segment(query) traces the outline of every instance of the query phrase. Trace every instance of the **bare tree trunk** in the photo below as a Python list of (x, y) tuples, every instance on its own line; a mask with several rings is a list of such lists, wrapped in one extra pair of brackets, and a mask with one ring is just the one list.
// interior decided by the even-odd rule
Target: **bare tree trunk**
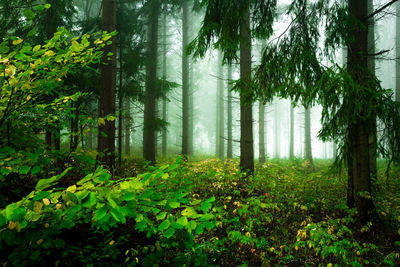
[[(363, 114), (349, 125), (350, 133), (350, 139), (349, 156), (350, 160), (349, 173), (353, 178), (353, 190), (354, 202), (359, 214), (359, 217), (362, 222), (368, 221), (374, 208), (371, 196), (371, 177), (369, 140), (371, 132), (370, 122), (372, 117), (368, 117)], [(368, 62), (367, 58), (368, 50), (368, 27), (351, 27), (352, 31), (351, 34), (353, 38), (349, 41), (348, 52), (348, 70), (353, 79), (361, 86), (372, 86), (370, 83), (370, 75), (368, 69)], [(349, 15), (363, 25), (367, 26), (368, 4), (368, 0), (349, 0)], [(362, 99), (367, 96), (360, 95), (361, 100), (355, 99), (350, 101), (364, 101), (369, 99)]]
[[(100, 100), (99, 116), (103, 118), (110, 114), (115, 114), (115, 103), (116, 81), (116, 51), (115, 37), (112, 38), (112, 44), (105, 46), (102, 62), (106, 64), (101, 64), (101, 77)], [(104, 164), (111, 170), (113, 169), (115, 161), (115, 120), (107, 121), (103, 124), (99, 124), (98, 147), (98, 151), (102, 154), (99, 159)], [(103, 0), (103, 30), (109, 32), (115, 31), (116, 27), (116, 0)], [(106, 56), (111, 52), (113, 56)]]
[(279, 112), (279, 108), (278, 99), (275, 99), (274, 112), (274, 157), (276, 158), (280, 158), (280, 129)]
[(294, 106), (291, 102), (290, 107), (290, 132), (289, 149), (289, 159), (292, 160), (294, 159)]
[(131, 152), (130, 145), (130, 140), (131, 122), (132, 122), (131, 115), (131, 109), (130, 100), (131, 99), (127, 98), (125, 100), (125, 108), (126, 110), (124, 122), (125, 136), (124, 147), (125, 145), (125, 154), (128, 156), (130, 156)]
[(124, 107), (123, 102), (123, 61), (122, 57), (123, 53), (123, 39), (121, 33), (119, 35), (119, 89), (118, 94), (119, 100), (118, 98), (119, 105), (118, 126), (118, 163), (119, 167), (121, 167), (122, 161), (122, 149), (123, 143), (122, 145), (123, 139), (122, 133), (123, 131), (122, 127), (123, 123), (123, 117), (122, 115)]
[[(167, 15), (165, 14), (164, 13), (163, 20), (163, 60), (162, 64), (163, 80), (166, 81), (167, 79)], [(162, 153), (163, 157), (167, 157), (167, 137), (168, 131), (166, 127), (162, 130)], [(167, 122), (167, 98), (166, 95), (163, 99), (162, 104), (162, 117), (163, 121)]]
[(247, 97), (250, 93), (251, 71), (251, 43), (250, 20), (250, 15), (249, 6), (247, 6), (245, 11), (243, 11), (240, 23), (240, 76), (246, 87), (241, 89), (240, 98), (240, 123), (241, 121), (240, 129), (241, 133), (240, 146), (240, 168), (250, 174), (254, 173), (254, 159), (253, 136), (253, 116), (251, 98)]
[(189, 151), (188, 152), (189, 146), (189, 59), (186, 54), (185, 49), (189, 42), (189, 38), (188, 34), (189, 28), (189, 23), (188, 19), (189, 7), (187, 1), (183, 1), (183, 8), (182, 31), (182, 154), (187, 156)]
[(232, 79), (232, 66), (230, 63), (228, 66), (228, 72), (227, 76), (228, 80), (228, 84), (227, 88), (228, 88), (227, 93), (228, 97), (227, 102), (227, 158), (232, 160), (233, 156), (233, 149), (232, 130), (232, 94), (231, 87), (230, 83)]
[(311, 109), (310, 107), (306, 107), (305, 110), (305, 136), (304, 134), (305, 140), (305, 159), (311, 163), (312, 165), (313, 161), (312, 153), (311, 136)]
[(266, 163), (265, 162), (265, 117), (265, 106), (263, 102), (261, 101), (259, 101), (259, 146), (259, 160), (260, 164)]
[(395, 97), (396, 101), (400, 102), (400, 1), (398, 1), (396, 5), (396, 88)]
[(143, 153), (144, 159), (152, 164), (156, 164), (156, 108), (157, 84), (158, 39), (158, 19), (160, 11), (160, 4), (159, 0), (151, 0), (151, 11), (149, 16), (148, 27), (147, 53), (146, 76), (146, 90), (145, 99), (144, 122), (143, 147)]
[(222, 54), (220, 51), (218, 55), (218, 60), (217, 65), (218, 63), (217, 72), (217, 111), (216, 115), (217, 133), (216, 137), (217, 139), (216, 145), (217, 145), (216, 149), (216, 153), (217, 155), (220, 159), (224, 159), (225, 153), (224, 149), (225, 145), (225, 141), (224, 130), (225, 129), (224, 122), (224, 92), (223, 75)]

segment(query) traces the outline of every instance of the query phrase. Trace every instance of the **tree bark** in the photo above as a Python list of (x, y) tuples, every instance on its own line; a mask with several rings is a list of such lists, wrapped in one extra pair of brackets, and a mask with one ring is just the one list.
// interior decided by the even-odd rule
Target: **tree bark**
[(396, 60), (396, 88), (395, 97), (396, 101), (400, 102), (400, 2), (399, 0), (396, 4)]
[(250, 21), (250, 15), (249, 6), (247, 6), (245, 11), (243, 11), (240, 23), (240, 75), (241, 79), (244, 83), (244, 88), (241, 88), (240, 97), (240, 129), (241, 133), (240, 146), (240, 168), (248, 174), (254, 174), (254, 159), (253, 136), (252, 100), (249, 96), (251, 93), (250, 82), (251, 84), (251, 44)]
[(259, 101), (259, 134), (259, 160), (260, 164), (266, 163), (265, 162), (265, 117), (265, 106), (263, 102), (261, 101)]
[(278, 99), (275, 99), (274, 112), (274, 157), (276, 158), (280, 158), (280, 127), (279, 112), (279, 108)]
[(231, 86), (230, 82), (232, 81), (232, 66), (230, 63), (228, 66), (228, 72), (227, 76), (228, 80), (227, 93), (228, 97), (227, 102), (227, 158), (232, 160), (233, 156), (233, 150), (232, 129), (232, 95)]
[(291, 102), (290, 107), (290, 132), (289, 149), (289, 159), (292, 160), (294, 159), (294, 106)]
[[(167, 79), (167, 16), (168, 15), (164, 14), (163, 19), (163, 44), (162, 42), (163, 48), (163, 59), (162, 64), (163, 80), (166, 81)], [(166, 126), (162, 131), (162, 153), (163, 157), (167, 157), (167, 136), (168, 132)], [(163, 99), (162, 104), (162, 117), (163, 121), (167, 122), (167, 98), (166, 95)], [(166, 93), (166, 90), (163, 91)]]
[(130, 100), (131, 99), (127, 98), (125, 100), (125, 108), (126, 112), (125, 114), (124, 125), (125, 133), (124, 135), (125, 139), (124, 144), (125, 148), (124, 151), (127, 156), (130, 156), (131, 153), (130, 144), (131, 146), (130, 141), (131, 121), (132, 123), (131, 114), (131, 109)]
[[(350, 122), (349, 129), (350, 129), (349, 152), (350, 165), (349, 166), (349, 179), (352, 175), (352, 187), (350, 184), (348, 190), (353, 190), (354, 204), (358, 211), (360, 221), (365, 222), (369, 220), (374, 208), (371, 196), (371, 178), (369, 138), (371, 133), (371, 129), (370, 122), (373, 116), (366, 114), (361, 114), (354, 121)], [(371, 78), (368, 69), (368, 28), (366, 27), (368, 22), (366, 18), (368, 13), (368, 0), (348, 0), (349, 15), (352, 19), (366, 26), (351, 27), (351, 34), (353, 38), (349, 40), (348, 51), (348, 72), (359, 86), (366, 88), (371, 86)], [(359, 101), (362, 103), (369, 100), (364, 98), (372, 96), (357, 95), (358, 99), (353, 99), (348, 101)]]
[(306, 107), (305, 110), (305, 132), (304, 136), (305, 138), (304, 144), (305, 142), (305, 159), (308, 161), (312, 164), (313, 162), (312, 152), (311, 135), (311, 109), (310, 107)]
[(218, 51), (217, 72), (217, 97), (216, 101), (217, 103), (216, 122), (217, 128), (216, 136), (217, 140), (216, 145), (216, 153), (219, 159), (224, 159), (225, 153), (224, 149), (225, 145), (225, 141), (224, 130), (225, 129), (224, 122), (224, 95), (223, 72), (222, 57), (222, 53)]
[(189, 94), (189, 59), (187, 55), (185, 49), (189, 42), (189, 35), (188, 37), (189, 25), (188, 19), (189, 7), (187, 1), (183, 1), (183, 8), (182, 31), (182, 154), (186, 156), (189, 154)]
[(143, 146), (143, 153), (144, 159), (152, 164), (156, 164), (156, 107), (157, 85), (158, 40), (158, 20), (160, 9), (160, 4), (159, 0), (151, 0), (151, 11), (149, 15), (148, 28), (147, 53), (146, 72), (146, 80), (145, 85), (146, 89), (145, 98), (144, 123)]

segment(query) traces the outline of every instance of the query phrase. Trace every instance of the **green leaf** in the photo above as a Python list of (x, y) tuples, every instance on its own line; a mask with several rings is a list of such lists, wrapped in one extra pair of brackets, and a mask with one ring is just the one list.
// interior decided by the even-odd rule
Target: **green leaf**
[(193, 220), (191, 220), (188, 224), (188, 225), (187, 227), (190, 232), (193, 230), (195, 230), (197, 226), (197, 222)]
[(30, 169), (30, 166), (24, 165), (19, 169), (19, 174), (24, 175), (28, 174)]
[(1, 214), (0, 215), (0, 228), (1, 228), (6, 225), (7, 222), (5, 217)]
[(176, 201), (172, 201), (168, 203), (171, 208), (175, 208), (174, 209), (179, 207), (180, 205), (180, 203)]
[(188, 224), (188, 221), (186, 216), (183, 216), (179, 218), (176, 222), (176, 223), (180, 225), (185, 226)]
[(168, 212), (163, 212), (159, 213), (156, 217), (157, 220), (162, 220), (166, 217), (167, 213)]
[(35, 175), (40, 172), (41, 168), (42, 167), (36, 166), (34, 166), (31, 170), (31, 174), (34, 175)]
[(44, 5), (45, 10), (46, 9), (49, 9), (51, 6), (52, 5), (48, 3)]
[(173, 228), (169, 228), (168, 230), (164, 232), (164, 237), (168, 238), (172, 237), (175, 233), (175, 229)]
[(189, 218), (195, 218), (199, 217), (199, 215), (193, 207), (189, 207), (187, 208), (182, 211), (182, 215), (185, 216), (187, 216)]
[(209, 203), (215, 202), (216, 198), (215, 200), (215, 197), (211, 197), (205, 201)]
[(41, 191), (37, 193), (33, 198), (34, 201), (39, 200), (41, 200), (46, 197), (51, 193), (47, 191)]
[(73, 202), (74, 204), (78, 204), (79, 202), (79, 201), (76, 195), (73, 193), (69, 191), (66, 191), (66, 195), (68, 199), (69, 200)]
[(206, 202), (208, 201), (204, 202), (201, 204), (201, 210), (205, 213), (206, 213), (210, 210), (212, 206), (211, 202)]
[(68, 171), (72, 169), (73, 168), (67, 168), (64, 172), (60, 174), (47, 179), (40, 179), (35, 188), (35, 190), (39, 191), (47, 188), (54, 184), (57, 181), (63, 177)]
[(25, 10), (24, 11), (24, 15), (28, 20), (32, 20), (34, 19), (36, 15), (32, 10), (28, 9), (27, 9)]
[(98, 221), (102, 219), (105, 215), (106, 217), (107, 211), (108, 213), (108, 208), (105, 206), (103, 206), (103, 207), (99, 209), (94, 212), (95, 214), (93, 218)]
[(196, 229), (196, 234), (198, 234), (198, 235), (203, 233), (204, 231), (204, 225), (203, 224), (199, 224)]
[(134, 194), (131, 192), (126, 192), (123, 197), (123, 198), (125, 201), (129, 201), (135, 199), (135, 194)]
[(206, 221), (210, 220), (214, 218), (214, 215), (209, 213), (202, 215), (199, 220), (202, 221)]
[(161, 231), (162, 231), (166, 229), (170, 226), (170, 224), (169, 220), (165, 220), (158, 226), (158, 230)]

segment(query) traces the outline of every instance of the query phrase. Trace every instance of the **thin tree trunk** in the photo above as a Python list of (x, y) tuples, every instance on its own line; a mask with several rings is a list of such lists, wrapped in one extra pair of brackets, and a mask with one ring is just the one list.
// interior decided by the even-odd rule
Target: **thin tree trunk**
[(240, 168), (250, 174), (254, 173), (254, 159), (253, 136), (253, 116), (251, 98), (248, 97), (250, 89), (251, 75), (251, 43), (250, 20), (250, 15), (249, 6), (247, 6), (245, 11), (243, 11), (240, 23), (240, 76), (246, 87), (241, 89), (240, 98), (240, 129), (241, 133), (240, 146)]
[(291, 102), (290, 107), (290, 132), (289, 149), (289, 159), (292, 160), (294, 159), (294, 106)]
[(187, 156), (189, 151), (188, 152), (189, 140), (189, 59), (186, 54), (185, 49), (189, 42), (189, 35), (188, 37), (189, 25), (188, 19), (189, 7), (187, 1), (183, 1), (183, 8), (182, 31), (182, 154)]
[[(105, 46), (102, 62), (106, 64), (101, 64), (101, 80), (99, 117), (103, 118), (110, 114), (115, 114), (115, 103), (116, 81), (116, 51), (115, 36), (112, 39), (112, 44)], [(102, 154), (99, 159), (103, 163), (112, 171), (115, 161), (115, 120), (111, 120), (99, 125), (98, 146), (98, 151)], [(103, 30), (110, 32), (114, 31), (116, 28), (116, 0), (103, 0)], [(108, 53), (112, 53), (112, 56), (107, 56)]]
[(125, 135), (125, 140), (124, 144), (125, 148), (125, 154), (128, 156), (130, 156), (131, 152), (130, 147), (130, 139), (131, 121), (132, 123), (131, 114), (131, 109), (130, 100), (131, 99), (127, 98), (125, 100), (125, 108), (126, 110), (124, 123)]
[(265, 106), (263, 102), (261, 101), (259, 101), (259, 146), (259, 160), (260, 164), (266, 163), (265, 162), (265, 117)]
[(395, 97), (396, 101), (400, 102), (400, 1), (398, 1), (396, 5), (396, 88)]
[[(163, 19), (163, 59), (162, 64), (163, 80), (166, 81), (167, 79), (167, 16), (168, 15), (164, 14)], [(167, 136), (168, 132), (166, 126), (162, 131), (162, 153), (163, 157), (167, 157)], [(162, 105), (162, 118), (164, 122), (167, 122), (167, 98), (166, 96), (163, 98)], [(166, 94), (166, 91), (164, 87), (164, 93)]]
[(278, 99), (275, 99), (274, 114), (274, 157), (276, 158), (280, 158), (280, 129), (279, 112), (279, 108)]
[(227, 158), (232, 160), (233, 156), (233, 149), (232, 130), (232, 96), (231, 85), (230, 83), (232, 79), (232, 66), (230, 63), (228, 66), (228, 80), (227, 93), (228, 97), (227, 108)]
[(224, 149), (225, 145), (225, 141), (224, 130), (225, 129), (224, 122), (224, 92), (223, 75), (222, 54), (220, 51), (218, 55), (218, 60), (217, 65), (218, 63), (217, 78), (217, 115), (216, 119), (217, 127), (217, 155), (220, 159), (224, 159), (225, 153)]
[[(369, 139), (371, 131), (370, 123), (372, 116), (368, 118), (366, 114), (362, 114), (353, 122), (349, 126), (349, 130), (351, 128), (349, 153), (352, 163), (349, 167), (349, 172), (353, 178), (353, 190), (354, 202), (359, 214), (359, 217), (362, 222), (368, 221), (374, 208), (371, 196), (371, 177)], [(352, 27), (351, 35), (354, 37), (349, 41), (348, 52), (348, 70), (354, 81), (360, 85), (365, 87), (374, 86), (370, 84), (370, 75), (368, 69), (368, 62), (367, 58), (368, 50), (368, 31), (366, 18), (368, 13), (368, 0), (349, 0), (349, 15), (358, 21), (356, 22), (366, 26)], [(364, 95), (359, 95), (360, 99), (355, 99), (351, 101), (367, 101), (371, 99), (363, 99)]]
[(148, 56), (146, 67), (146, 88), (145, 99), (144, 122), (143, 147), (143, 153), (144, 159), (152, 164), (156, 164), (156, 105), (157, 83), (158, 39), (158, 20), (160, 9), (160, 4), (159, 0), (152, 0), (151, 3), (152, 10), (149, 16), (147, 48), (147, 58)]
[(313, 162), (312, 152), (311, 137), (311, 109), (312, 108), (308, 107), (306, 108), (305, 109), (305, 136), (304, 134), (305, 140), (305, 159), (308, 161), (312, 164)]

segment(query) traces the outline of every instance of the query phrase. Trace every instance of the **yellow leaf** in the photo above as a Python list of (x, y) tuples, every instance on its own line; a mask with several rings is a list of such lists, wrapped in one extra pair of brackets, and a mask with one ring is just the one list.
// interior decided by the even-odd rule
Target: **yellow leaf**
[(98, 118), (98, 125), (100, 126), (101, 125), (105, 125), (105, 119), (103, 118)]
[(36, 211), (34, 212), (39, 213), (41, 210), (43, 206), (43, 204), (41, 202), (37, 201), (35, 201), (34, 204), (33, 211)]
[(116, 242), (113, 240), (112, 239), (109, 243), (110, 246), (114, 244)]
[(8, 227), (11, 231), (12, 230), (17, 227), (18, 223), (19, 222), (16, 222), (10, 221), (8, 225)]
[(45, 54), (46, 56), (50, 57), (54, 55), (55, 54), (54, 51), (50, 50), (48, 51), (46, 51)]
[(77, 188), (76, 185), (73, 185), (69, 187), (65, 190), (73, 193), (75, 193)]
[(13, 41), (12, 43), (13, 45), (17, 45), (23, 42), (24, 41), (20, 38), (18, 38), (18, 39)]
[(50, 203), (49, 199), (45, 198), (42, 200), (45, 205), (48, 206)]
[(328, 265), (327, 263), (327, 267), (332, 267), (333, 266), (332, 263), (329, 263)]
[(43, 239), (40, 239), (36, 242), (38, 246), (39, 245), (44, 241)]
[(169, 175), (168, 173), (165, 173), (162, 175), (162, 179), (168, 179)]

